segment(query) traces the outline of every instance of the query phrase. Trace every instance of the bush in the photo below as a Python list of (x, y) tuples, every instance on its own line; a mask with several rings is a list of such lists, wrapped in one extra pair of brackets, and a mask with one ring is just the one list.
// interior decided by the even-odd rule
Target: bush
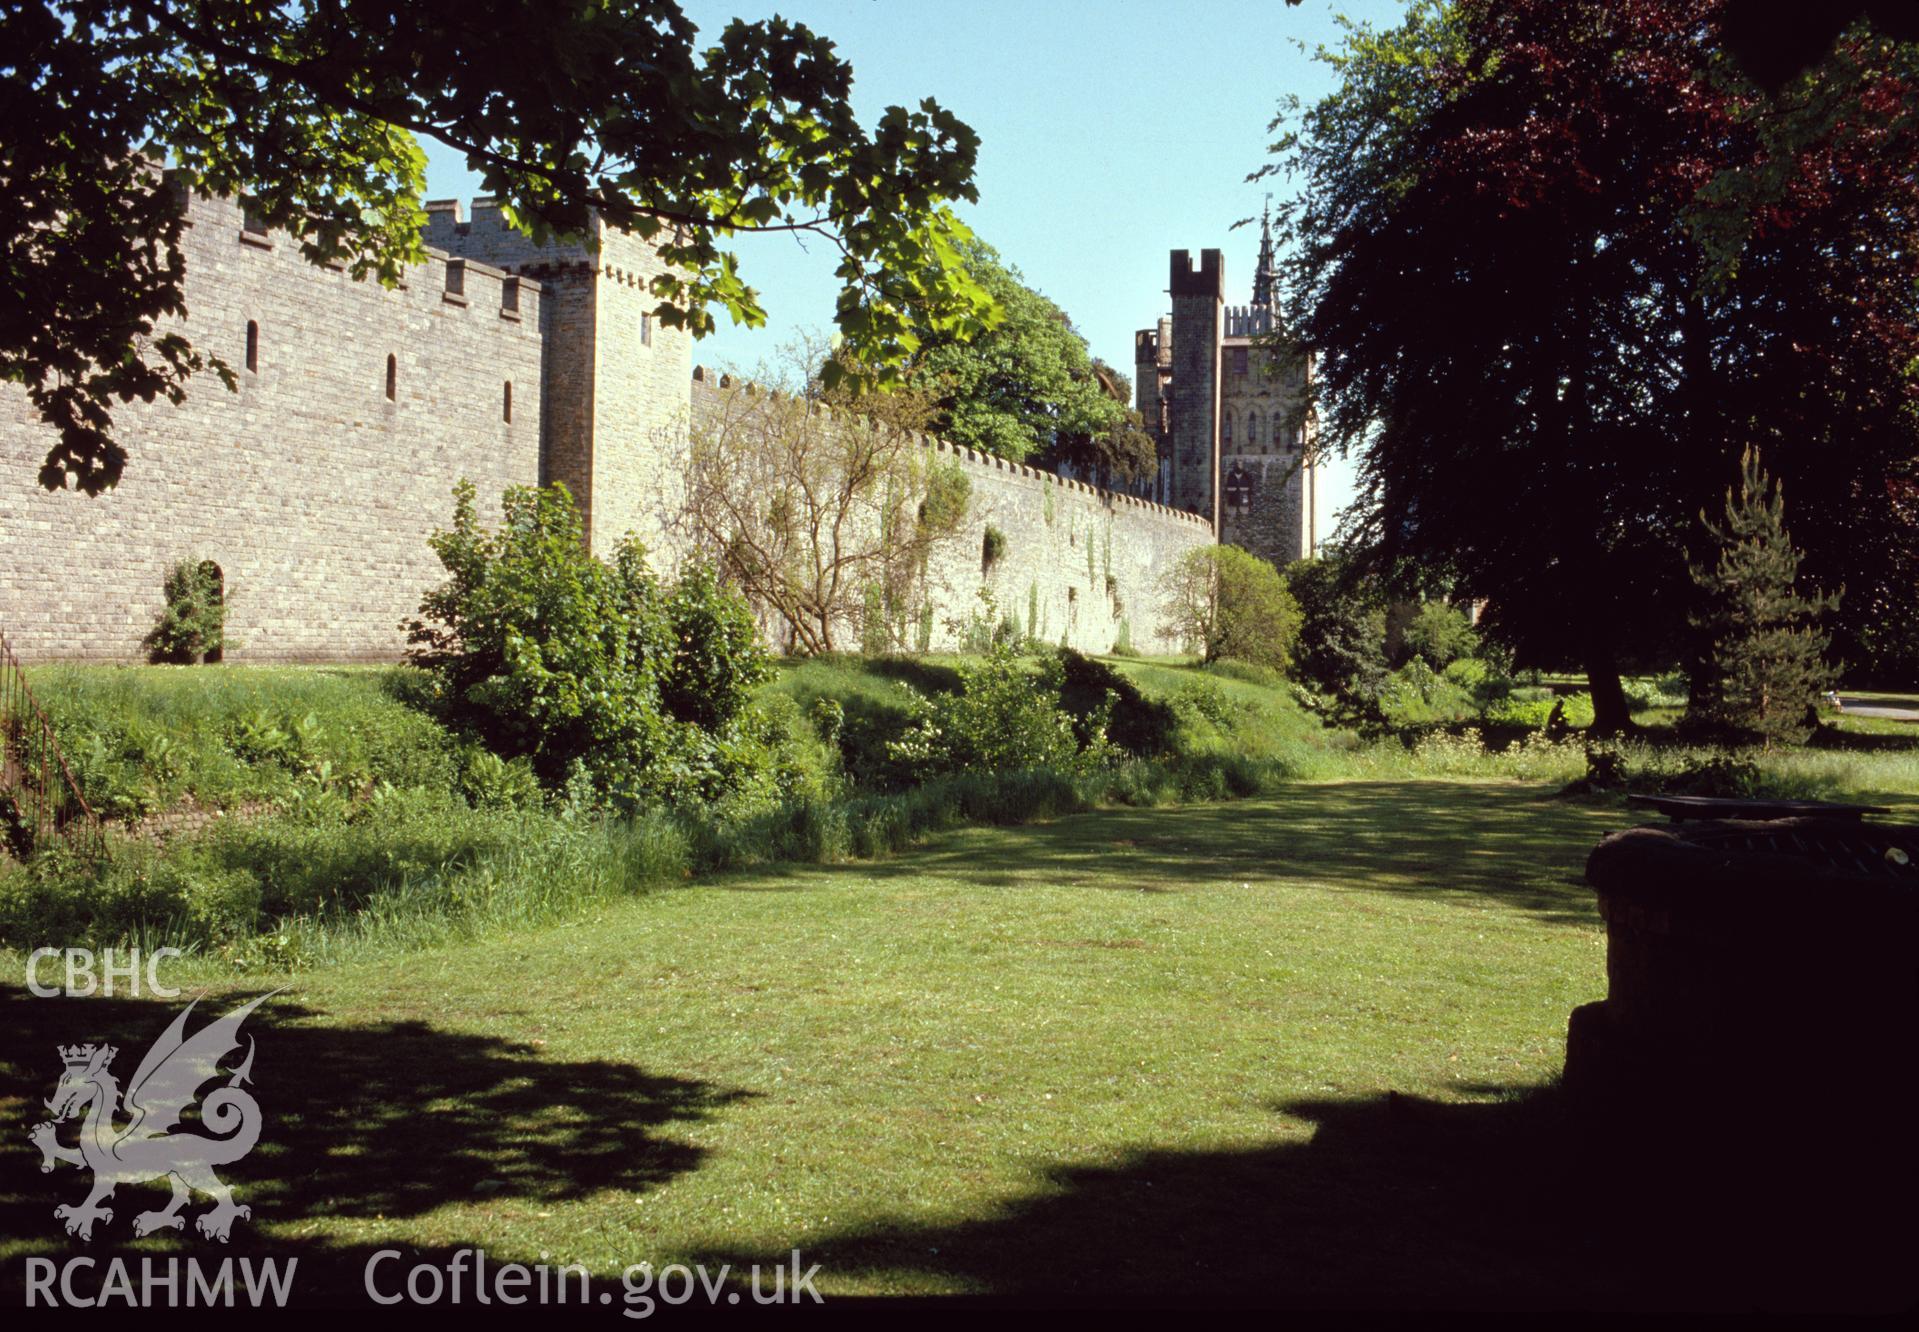
[(470, 482), (457, 487), (454, 526), (430, 539), (451, 578), (422, 601), (421, 618), (410, 623), (411, 660), (435, 676), (446, 715), (504, 758), (525, 758), (549, 789), (561, 787), (578, 764), (600, 796), (620, 810), (721, 799), (761, 780), (765, 746), (746, 720), (746, 696), (772, 672), (748, 608), (704, 569), (695, 568), (666, 588), (648, 570), (641, 547), (627, 538), (606, 562), (588, 553), (577, 513), (563, 486), (509, 488), (503, 498), (503, 523), (496, 533), (479, 527)]
[(1684, 677), (1675, 673), (1655, 679), (1628, 679), (1621, 682), (1630, 712), (1639, 713), (1655, 708), (1683, 708), (1687, 705), (1688, 695)]
[(1208, 663), (1228, 657), (1284, 671), (1288, 667), (1300, 620), (1299, 609), (1274, 565), (1233, 546), (1215, 546), (1188, 551), (1174, 567), (1166, 633), (1196, 647)]
[(1561, 726), (1571, 729), (1586, 729), (1594, 723), (1594, 710), (1590, 694), (1583, 692), (1557, 696), (1546, 691), (1522, 690), (1500, 705), (1488, 709), (1485, 715), (1487, 721), (1498, 724), (1543, 729), (1547, 728), (1557, 709)]
[(1442, 601), (1424, 602), (1403, 630), (1403, 643), (1410, 656), (1421, 659), (1433, 669), (1442, 671), (1455, 662), (1474, 655), (1478, 647), (1478, 635), (1467, 613)]
[(1596, 742), (1586, 747), (1587, 775), (1567, 787), (1569, 793), (1620, 793), (1699, 796), (1714, 798), (1746, 798), (1799, 794), (1797, 788), (1763, 772), (1755, 762), (1726, 753), (1686, 752), (1663, 756), (1649, 751), (1630, 753), (1614, 743)]
[(226, 609), (223, 581), (219, 567), (210, 561), (187, 559), (174, 564), (162, 585), (166, 606), (144, 642), (153, 661), (190, 664), (220, 659), (224, 652)]
[(889, 748), (890, 757), (917, 781), (948, 773), (990, 773), (1032, 768), (1084, 770), (1105, 763), (1112, 751), (1105, 734), (1112, 707), (1111, 696), (1079, 724), (1060, 702), (1066, 671), (1060, 655), (1041, 657), (1036, 678), (1010, 645), (996, 645), (982, 660), (960, 667), (960, 692), (932, 697), (914, 694), (911, 725)]
[(982, 542), (982, 573), (988, 573), (1004, 556), (1007, 546), (1007, 539), (1004, 533), (994, 525), (989, 524), (985, 527)]
[(1416, 657), (1388, 677), (1378, 697), (1378, 706), (1388, 721), (1396, 725), (1417, 725), (1468, 720), (1478, 714), (1479, 707), (1471, 690), (1435, 671), (1422, 658)]

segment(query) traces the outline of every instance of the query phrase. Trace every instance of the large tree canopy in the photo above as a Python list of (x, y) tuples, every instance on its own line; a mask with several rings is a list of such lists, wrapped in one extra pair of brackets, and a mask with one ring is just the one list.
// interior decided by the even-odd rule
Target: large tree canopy
[(658, 242), (677, 271), (654, 282), (661, 321), (707, 331), (718, 309), (747, 324), (765, 318), (723, 242), (740, 231), (805, 231), (828, 238), (840, 254), (837, 322), (848, 344), (879, 379), (893, 378), (927, 331), (954, 337), (979, 326), (992, 307), (958, 258), (966, 233), (944, 204), (974, 197), (975, 134), (934, 102), (887, 110), (869, 133), (850, 108), (851, 70), (826, 39), (784, 19), (732, 23), (707, 47), (672, 0), (285, 0), (0, 0), (0, 377), (24, 384), (42, 418), (60, 432), (40, 480), (96, 493), (118, 480), (127, 457), (111, 432), (114, 401), (182, 397), (185, 378), (207, 364), (178, 334), (155, 334), (162, 318), (182, 314), (179, 221), (152, 168), (167, 157), (194, 190), (245, 194), (262, 220), (302, 236), (305, 255), (388, 281), (420, 259), (424, 162), (416, 134), (457, 148), (515, 223), (536, 236), (582, 234), (593, 214)]
[(1356, 534), (1373, 568), (1443, 577), (1464, 595), (1493, 601), (1493, 628), (1533, 661), (1581, 661), (1589, 671), (1601, 726), (1625, 725), (1620, 655), (1679, 656), (1691, 591), (1684, 552), (1704, 538), (1698, 513), (1736, 475), (1742, 451), (1759, 445), (1784, 481), (1813, 582), (1847, 589), (1840, 651), (1853, 657), (1889, 650), (1873, 633), (1919, 619), (1919, 382), (1919, 252), (1911, 242), (1919, 215), (1919, 52), (1862, 26), (1770, 99), (1725, 58), (1718, 36), (1721, 0), (1460, 0), (1416, 5), (1393, 31), (1352, 28), (1342, 50), (1322, 53), (1341, 77), (1338, 93), (1294, 115), (1274, 169), (1295, 172), (1304, 189), (1291, 211), (1290, 319), (1318, 353), (1321, 441), (1357, 454), (1363, 485)]
[(908, 368), (907, 381), (937, 404), (933, 429), (952, 441), (1016, 461), (1037, 455), (1048, 465), (1066, 463), (1101, 479), (1128, 479), (1151, 471), (1155, 461), (1154, 445), (1129, 407), (1130, 387), (1126, 377), (1092, 356), (1087, 343), (1060, 306), (1025, 284), (1019, 271), (1006, 265), (993, 248), (975, 239), (961, 246), (962, 259), (1003, 316), (994, 327), (967, 338), (929, 326), (919, 331), (922, 341)]

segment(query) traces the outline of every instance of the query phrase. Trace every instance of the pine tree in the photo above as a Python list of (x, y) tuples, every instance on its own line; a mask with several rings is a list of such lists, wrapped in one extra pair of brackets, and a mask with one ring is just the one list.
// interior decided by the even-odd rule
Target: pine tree
[(1837, 607), (1839, 595), (1799, 595), (1794, 586), (1801, 557), (1785, 532), (1782, 488), (1766, 476), (1755, 448), (1744, 453), (1739, 492), (1728, 491), (1725, 522), (1717, 526), (1702, 512), (1701, 519), (1717, 546), (1716, 559), (1691, 563), (1700, 603), (1691, 618), (1703, 654), (1694, 674), (1689, 721), (1713, 731), (1759, 740), (1769, 749), (1776, 742), (1799, 743), (1809, 735), (1815, 722), (1818, 697), (1837, 677), (1823, 657), (1831, 639), (1817, 628), (1820, 615)]

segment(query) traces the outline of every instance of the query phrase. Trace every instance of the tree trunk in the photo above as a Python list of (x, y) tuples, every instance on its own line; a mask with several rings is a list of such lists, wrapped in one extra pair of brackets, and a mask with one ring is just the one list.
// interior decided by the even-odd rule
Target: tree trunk
[(1594, 721), (1590, 732), (1597, 736), (1619, 735), (1630, 729), (1632, 722), (1616, 660), (1609, 644), (1593, 643), (1586, 654), (1588, 684), (1594, 707)]

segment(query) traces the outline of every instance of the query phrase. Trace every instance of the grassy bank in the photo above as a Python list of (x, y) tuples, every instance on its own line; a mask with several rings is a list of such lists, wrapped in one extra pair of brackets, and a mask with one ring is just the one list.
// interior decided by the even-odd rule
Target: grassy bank
[[(121, 841), (103, 868), (48, 857), (31, 868), (0, 868), (0, 943), (18, 946), (121, 941), (189, 947), (238, 970), (326, 964), (505, 934), (581, 915), (608, 901), (719, 873), (775, 864), (830, 864), (889, 856), (957, 827), (1033, 823), (1099, 808), (1146, 808), (1272, 794), (1295, 782), (1506, 781), (1553, 793), (1587, 777), (1586, 746), (1532, 734), (1496, 749), (1473, 731), (1370, 740), (1323, 726), (1287, 683), (1259, 670), (1132, 659), (1111, 662), (1135, 691), (1114, 722), (1144, 754), (1092, 772), (969, 773), (915, 781), (889, 761), (888, 746), (910, 722), (912, 695), (955, 688), (957, 659), (834, 659), (787, 663), (761, 702), (793, 712), (803, 733), (826, 701), (838, 710), (835, 744), (811, 744), (834, 768), (816, 796), (757, 809), (679, 811), (617, 820), (536, 788), (525, 775), (446, 731), (421, 706), (419, 677), (404, 670), (317, 668), (40, 668), (33, 676), (88, 793), (119, 827), (154, 830), (149, 841)], [(1914, 808), (1919, 787), (1919, 737), (1892, 724), (1846, 718), (1811, 747), (1736, 761), (1676, 744), (1663, 718), (1642, 738), (1616, 747), (1621, 769), (1638, 789), (1688, 789), (1700, 779), (1754, 794), (1847, 797)], [(1616, 805), (1617, 790), (1588, 798)]]

